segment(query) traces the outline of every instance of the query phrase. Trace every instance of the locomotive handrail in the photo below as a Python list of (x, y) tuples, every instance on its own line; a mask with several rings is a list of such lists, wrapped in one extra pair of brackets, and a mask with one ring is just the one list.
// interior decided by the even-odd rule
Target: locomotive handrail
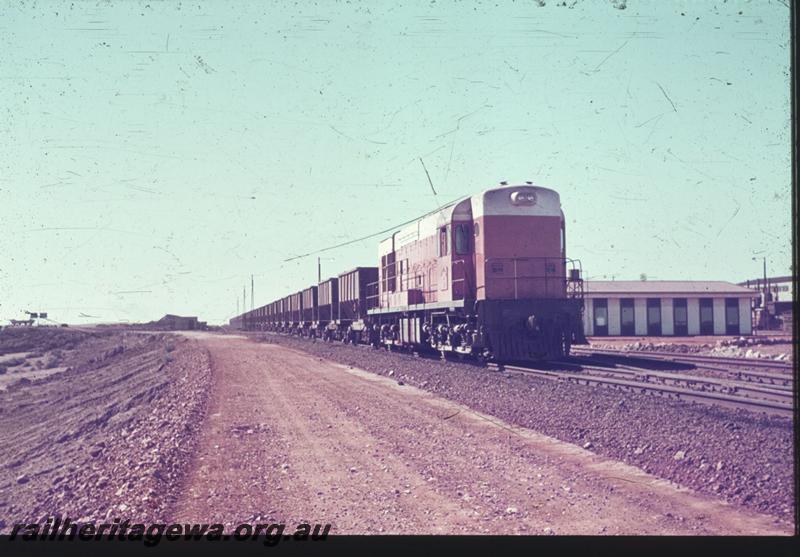
[[(514, 291), (513, 295), (515, 300), (519, 298), (519, 286), (522, 281), (530, 281), (526, 284), (536, 284), (536, 280), (544, 283), (544, 296), (551, 294), (551, 284), (564, 289), (563, 293), (569, 297), (583, 298), (583, 281), (580, 277), (582, 273), (581, 261), (560, 257), (528, 257), (516, 258), (508, 257), (506, 258), (486, 258), (484, 265), (484, 284), (477, 287), (477, 290), (486, 289), (486, 282), (490, 276), (492, 281), (513, 281)], [(544, 262), (545, 275), (536, 274), (532, 275), (518, 275), (518, 267), (520, 262)], [(499, 262), (513, 262), (513, 276), (496, 276), (497, 271), (490, 271), (490, 264)], [(574, 278), (572, 273), (566, 271), (569, 264), (569, 271), (578, 269), (577, 278)], [(556, 263), (551, 268), (548, 264), (552, 262)], [(507, 272), (503, 265), (503, 275)], [(554, 270), (548, 273), (549, 268)], [(556, 295), (562, 292), (557, 290)]]
[[(431, 295), (437, 294), (438, 288), (438, 282), (430, 284), (425, 289), (424, 274), (405, 274), (404, 272), (402, 279), (396, 282), (397, 288), (393, 291), (384, 290), (367, 296), (367, 308), (370, 309), (381, 307), (390, 307), (390, 294), (415, 290), (422, 292), (423, 300), (426, 304), (431, 301)], [(367, 293), (371, 290), (377, 289), (381, 281), (367, 284)]]

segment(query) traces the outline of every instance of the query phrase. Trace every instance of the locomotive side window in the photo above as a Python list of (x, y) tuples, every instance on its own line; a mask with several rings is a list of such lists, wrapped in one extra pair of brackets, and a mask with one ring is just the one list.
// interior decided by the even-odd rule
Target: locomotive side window
[(457, 224), (455, 228), (455, 255), (463, 255), (469, 253), (469, 235), (468, 237), (469, 229), (467, 224)]

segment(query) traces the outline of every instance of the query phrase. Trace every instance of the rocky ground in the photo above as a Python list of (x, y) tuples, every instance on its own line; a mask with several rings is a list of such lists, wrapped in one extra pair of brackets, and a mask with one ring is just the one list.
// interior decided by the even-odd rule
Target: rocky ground
[(639, 394), (623, 394), (613, 390), (574, 385), (494, 372), (464, 363), (445, 363), (404, 354), (391, 354), (381, 350), (318, 342), (272, 334), (257, 335), (264, 341), (303, 350), (311, 354), (392, 378), (401, 384), (413, 385), (482, 412), (638, 467), (652, 474), (716, 497), (791, 521), (794, 513), (793, 432), (791, 420), (754, 414), (750, 412), (661, 399)]
[[(195, 340), (173, 335), (115, 330), (42, 330), (0, 330), (0, 531), (8, 532), (12, 524), (59, 516), (101, 522), (117, 518), (144, 522), (184, 520), (258, 521), (295, 518), (334, 523), (346, 533), (760, 533), (789, 531), (794, 506), (791, 421), (737, 410), (719, 409), (499, 373), (462, 363), (447, 363), (377, 350), (270, 335), (249, 335), (279, 346), (228, 336), (197, 334)], [(700, 495), (682, 493), (650, 476), (637, 476), (638, 469), (695, 489)], [(557, 445), (538, 433), (566, 442)], [(300, 349), (312, 357), (282, 348)], [(718, 505), (723, 498), (734, 506)]]
[[(198, 426), (204, 415), (210, 376), (208, 354), (186, 339), (169, 335), (38, 328), (26, 330), (6, 329), (0, 332), (0, 372), (6, 389), (0, 391), (0, 531), (8, 532), (13, 523), (39, 521), (53, 515), (100, 522), (118, 517), (152, 522), (167, 516), (180, 490), (186, 463), (193, 451)], [(56, 371), (39, 377), (30, 372)]]

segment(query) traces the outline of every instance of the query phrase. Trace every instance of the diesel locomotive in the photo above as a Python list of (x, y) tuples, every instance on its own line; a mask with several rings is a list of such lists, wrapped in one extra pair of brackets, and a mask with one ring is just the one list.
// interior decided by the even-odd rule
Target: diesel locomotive
[(231, 328), (282, 332), (326, 340), (431, 350), (499, 361), (536, 361), (558, 359), (568, 355), (572, 344), (585, 344), (582, 324), (583, 290), (580, 262), (567, 258), (565, 221), (558, 192), (528, 183), (521, 185), (501, 185), (438, 209), (393, 233), (378, 244), (378, 266), (357, 268), (230, 319)]

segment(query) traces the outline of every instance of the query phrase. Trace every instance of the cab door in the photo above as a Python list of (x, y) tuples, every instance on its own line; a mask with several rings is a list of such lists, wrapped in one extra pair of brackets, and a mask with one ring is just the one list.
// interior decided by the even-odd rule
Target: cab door
[(454, 299), (452, 296), (452, 291), (450, 287), (451, 281), (452, 253), (451, 244), (451, 227), (449, 224), (438, 228), (437, 245), (437, 254), (438, 258), (437, 263), (437, 301), (446, 301)]
[(474, 272), (474, 246), (471, 222), (454, 222), (452, 233), (452, 288), (454, 300), (469, 299), (474, 298)]

